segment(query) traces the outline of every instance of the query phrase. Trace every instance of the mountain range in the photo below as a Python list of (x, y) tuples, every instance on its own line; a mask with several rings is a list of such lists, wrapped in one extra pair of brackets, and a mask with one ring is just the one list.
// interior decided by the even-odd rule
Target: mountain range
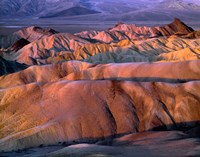
[[(85, 20), (114, 20), (118, 21), (120, 20), (124, 21), (129, 20), (172, 20), (175, 16), (184, 20), (189, 20), (189, 16), (194, 21), (200, 13), (200, 2), (196, 0), (192, 1), (184, 0), (157, 0), (153, 1), (149, 0), (139, 0), (133, 1), (121, 0), (117, 1), (111, 0), (104, 0), (100, 1), (94, 0), (75, 0), (71, 1), (67, 0), (47, 0), (43, 1), (35, 0), (2, 0), (0, 3), (0, 18), (9, 17), (16, 17), (20, 18), (25, 17), (46, 18), (50, 18), (54, 17), (59, 18), (75, 16)], [(90, 15), (94, 13), (96, 15)], [(84, 17), (83, 15), (89, 15)], [(97, 18), (100, 17), (100, 19)]]

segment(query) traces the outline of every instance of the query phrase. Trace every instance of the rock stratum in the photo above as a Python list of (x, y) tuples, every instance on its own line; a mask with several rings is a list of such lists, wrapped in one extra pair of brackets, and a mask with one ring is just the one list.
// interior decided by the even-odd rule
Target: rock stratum
[[(34, 147), (56, 145), (63, 143), (67, 145), (83, 143), (97, 143), (93, 145), (77, 145), (64, 148), (47, 155), (52, 156), (82, 155), (89, 156), (88, 152), (105, 152), (113, 154), (116, 148), (122, 145), (124, 151), (128, 153), (123, 155), (123, 151), (119, 151), (122, 157), (128, 155), (135, 146), (139, 145), (135, 155), (145, 150), (152, 150), (153, 154), (149, 156), (159, 156), (160, 154), (174, 152), (174, 156), (199, 155), (199, 140), (200, 110), (200, 62), (199, 58), (200, 50), (200, 44), (199, 31), (195, 31), (176, 18), (170, 25), (151, 27), (140, 27), (133, 25), (119, 24), (108, 30), (100, 32), (96, 31), (81, 32), (76, 34), (61, 33), (51, 30), (28, 28), (19, 33), (19, 39), (12, 43), (6, 48), (1, 49), (1, 58), (0, 62), (3, 66), (1, 70), (0, 85), (0, 152), (15, 151)], [(164, 147), (173, 148), (166, 152)], [(159, 146), (154, 143), (160, 141)], [(157, 152), (157, 145), (161, 150)], [(146, 146), (151, 143), (151, 147)], [(173, 149), (177, 145), (177, 150)]]

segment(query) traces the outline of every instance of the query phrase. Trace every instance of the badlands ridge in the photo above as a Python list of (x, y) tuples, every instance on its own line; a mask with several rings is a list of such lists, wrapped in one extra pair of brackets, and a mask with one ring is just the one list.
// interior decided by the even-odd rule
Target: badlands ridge
[[(144, 137), (148, 139), (174, 137), (178, 142), (178, 137), (190, 138), (185, 145), (178, 144), (183, 150), (175, 153), (187, 155), (185, 151), (191, 155), (198, 155), (199, 141), (190, 139), (199, 137), (200, 113), (200, 32), (192, 29), (176, 18), (172, 23), (164, 26), (148, 27), (142, 27), (120, 23), (105, 31), (87, 31), (74, 34), (64, 33), (59, 33), (53, 30), (47, 30), (37, 27), (26, 28), (9, 36), (2, 37), (0, 42), (1, 46), (0, 59), (1, 70), (0, 87), (0, 151), (14, 151), (34, 147), (54, 145), (61, 143), (69, 144), (78, 143), (96, 143), (102, 145), (101, 141), (108, 140), (112, 141), (112, 146), (121, 142), (137, 142), (137, 138)], [(61, 154), (69, 152), (70, 147), (66, 147), (61, 151), (51, 155)], [(77, 145), (77, 147), (90, 149), (94, 145)], [(152, 133), (152, 131), (168, 131), (177, 130), (181, 132), (172, 132)], [(97, 150), (103, 150), (100, 145)], [(137, 145), (146, 145), (141, 142)], [(157, 148), (152, 148), (155, 153)]]

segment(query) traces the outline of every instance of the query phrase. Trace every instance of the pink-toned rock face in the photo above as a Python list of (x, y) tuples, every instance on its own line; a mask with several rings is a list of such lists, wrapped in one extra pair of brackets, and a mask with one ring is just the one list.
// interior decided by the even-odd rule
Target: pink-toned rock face
[(78, 72), (72, 73), (66, 76), (65, 78), (69, 80), (81, 80), (79, 79), (88, 80), (102, 80), (106, 79), (119, 80), (126, 80), (149, 82), (155, 81), (156, 82), (167, 82), (171, 83), (176, 82), (185, 82), (195, 80), (199, 80), (200, 78), (199, 72), (200, 74), (200, 72), (198, 68), (200, 63), (200, 60), (195, 60), (197, 61), (178, 62), (170, 63), (172, 62), (158, 63), (133, 63), (113, 64), (97, 65), (97, 66)]
[(10, 89), (1, 90), (1, 150), (14, 150), (29, 147), (35, 147), (43, 144), (47, 145), (52, 144), (56, 144), (60, 141), (70, 141), (90, 138), (92, 139), (106, 137), (117, 134), (149, 130), (158, 127), (166, 127), (170, 129), (177, 127), (185, 127), (186, 124), (193, 122), (192, 126), (186, 126), (191, 127), (197, 125), (200, 117), (199, 97), (200, 89), (199, 82), (192, 82), (184, 84), (150, 83), (141, 83), (114, 81), (81, 81), (75, 82), (62, 81), (44, 85), (38, 84), (31, 84), (24, 86), (15, 87)]
[(33, 26), (31, 27), (25, 28), (15, 33), (16, 34), (22, 38), (23, 38), (29, 41), (30, 42), (36, 41), (37, 40), (45, 36), (49, 36), (57, 33), (59, 33), (52, 29), (45, 29), (38, 27)]
[(133, 32), (141, 36), (151, 37), (163, 35), (163, 36), (167, 36), (172, 35), (176, 33), (188, 34), (189, 33), (193, 32), (194, 30), (186, 25), (178, 19), (174, 19), (174, 21), (173, 22), (169, 24), (164, 26), (150, 27), (145, 26), (143, 27), (139, 27), (135, 25), (119, 24), (115, 27), (109, 30), (112, 31), (110, 32), (115, 31)]
[[(70, 142), (76, 140), (92, 140), (122, 134), (145, 131), (160, 128), (171, 129), (193, 127), (198, 125), (200, 120), (200, 107), (199, 103), (200, 99), (199, 64), (199, 60), (179, 63), (153, 63), (155, 64), (139, 63), (98, 65), (96, 66), (89, 64), (78, 62), (69, 62), (58, 65), (51, 65), (32, 67), (20, 72), (1, 77), (0, 82), (1, 87), (0, 94), (0, 127), (0, 151), (6, 151), (38, 146), (42, 144), (46, 145), (55, 144), (59, 142)], [(149, 80), (138, 79), (136, 83), (134, 78), (144, 77)], [(72, 81), (66, 79), (73, 74), (81, 77), (70, 77)], [(107, 80), (97, 80), (99, 79), (109, 79)], [(186, 83), (178, 83), (182, 81)]]
[(142, 82), (158, 82), (177, 83), (181, 83), (191, 81), (196, 81), (200, 79), (200, 69), (198, 68), (200, 65), (200, 60), (195, 60), (193, 61), (177, 62), (143, 63), (145, 62), (139, 63), (132, 63), (110, 64), (100, 64), (96, 65), (84, 62), (76, 61), (62, 62), (64, 63), (39, 66), (32, 66), (22, 71), (12, 74), (7, 75), (0, 77), (0, 88), (6, 88), (10, 87), (23, 85), (36, 82), (41, 83), (45, 83), (62, 80), (72, 80), (70, 81), (79, 80), (120, 80)]

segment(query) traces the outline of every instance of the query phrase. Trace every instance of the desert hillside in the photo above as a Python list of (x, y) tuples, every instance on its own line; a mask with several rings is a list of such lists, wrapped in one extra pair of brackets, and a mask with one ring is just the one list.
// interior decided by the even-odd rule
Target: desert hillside
[[(76, 34), (60, 33), (54, 30), (37, 27), (29, 27), (4, 37), (0, 41), (0, 66), (0, 151), (3, 156), (9, 151), (22, 151), (22, 155), (30, 148), (44, 147), (44, 152), (35, 156), (94, 156), (99, 154), (103, 156), (130, 156), (134, 155), (143, 156), (148, 155), (144, 151), (150, 152), (149, 156), (168, 156), (172, 153), (176, 156), (199, 156), (200, 96), (200, 32), (194, 30), (178, 19), (175, 19), (172, 23), (161, 26), (151, 27), (120, 23), (106, 31), (84, 31)], [(57, 145), (61, 147), (56, 149), (44, 154), (47, 148)], [(8, 154), (10, 156), (17, 154)]]

